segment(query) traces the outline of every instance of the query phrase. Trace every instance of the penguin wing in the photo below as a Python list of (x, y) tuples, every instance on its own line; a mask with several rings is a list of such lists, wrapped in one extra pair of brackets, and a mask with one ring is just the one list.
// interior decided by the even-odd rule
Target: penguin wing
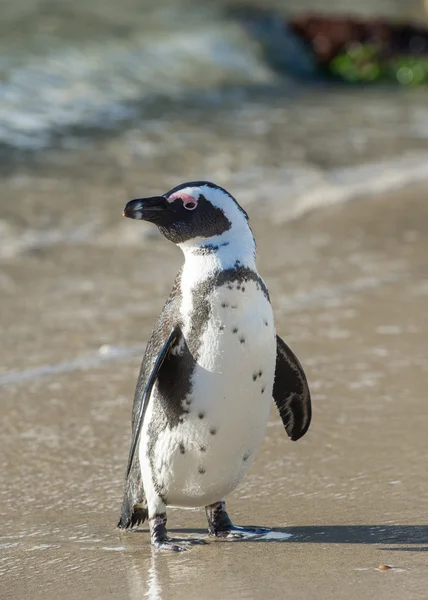
[(273, 389), (273, 397), (287, 433), (291, 440), (295, 441), (302, 437), (308, 430), (311, 420), (311, 401), (309, 387), (304, 371), (298, 359), (291, 350), (279, 336), (277, 336), (277, 353), (276, 360), (275, 377)]
[(153, 366), (142, 391), (141, 399), (135, 408), (133, 416), (133, 432), (127, 468), (126, 478), (128, 478), (132, 465), (141, 430), (151, 393), (158, 376), (161, 368), (169, 352), (178, 339), (181, 333), (180, 327), (176, 325), (171, 330), (155, 359)]
[(135, 393), (132, 411), (132, 436), (125, 482), (124, 495), (118, 527), (124, 529), (138, 525), (148, 518), (147, 504), (142, 480), (141, 471), (137, 449), (140, 437), (141, 430), (150, 397), (151, 391), (155, 383), (163, 362), (168, 355), (170, 348), (174, 343), (176, 328), (176, 322), (177, 304), (180, 293), (180, 272), (174, 284), (173, 288), (150, 337), (143, 357)]

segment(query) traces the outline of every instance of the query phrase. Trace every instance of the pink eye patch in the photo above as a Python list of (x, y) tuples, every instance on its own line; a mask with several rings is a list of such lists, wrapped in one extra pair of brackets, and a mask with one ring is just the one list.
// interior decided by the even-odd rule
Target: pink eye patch
[(180, 199), (183, 203), (184, 208), (188, 210), (193, 210), (197, 207), (198, 201), (194, 197), (189, 194), (187, 194), (179, 192), (174, 192), (167, 200), (171, 203), (178, 199)]

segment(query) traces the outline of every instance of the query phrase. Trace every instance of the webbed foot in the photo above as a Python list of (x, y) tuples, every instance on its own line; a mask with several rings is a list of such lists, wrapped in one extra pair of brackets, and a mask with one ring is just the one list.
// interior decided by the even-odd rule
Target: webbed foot
[(269, 528), (257, 527), (242, 527), (233, 525), (226, 511), (224, 500), (205, 507), (208, 523), (208, 530), (210, 535), (221, 538), (238, 538), (242, 539), (259, 537), (267, 534), (271, 531)]
[(149, 520), (151, 536), (151, 542), (153, 547), (158, 550), (167, 550), (177, 552), (182, 552), (187, 550), (187, 547), (197, 545), (203, 545), (207, 543), (204, 539), (198, 538), (172, 538), (167, 535), (166, 524), (167, 518), (165, 512), (157, 515)]

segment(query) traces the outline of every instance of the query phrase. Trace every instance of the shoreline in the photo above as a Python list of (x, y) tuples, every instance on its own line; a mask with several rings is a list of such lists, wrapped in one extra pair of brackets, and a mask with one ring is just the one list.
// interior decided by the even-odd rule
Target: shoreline
[[(200, 598), (202, 585), (208, 599), (218, 598), (219, 581), (231, 598), (283, 597), (285, 575), (288, 593), (300, 600), (315, 596), (323, 600), (344, 596), (361, 600), (377, 597), (381, 600), (423, 597), (428, 583), (424, 556), (427, 550), (426, 501), (426, 377), (428, 370), (426, 321), (428, 233), (427, 183), (309, 213), (297, 221), (273, 225), (268, 214), (251, 222), (258, 245), (258, 266), (272, 297), (277, 329), (303, 362), (312, 391), (314, 415), (310, 432), (296, 444), (289, 442), (274, 411), (252, 470), (228, 500), (231, 514), (237, 523), (269, 526), (283, 534), (293, 534), (282, 541), (245, 543), (215, 542), (177, 557), (151, 551), (147, 533), (121, 534), (115, 529), (120, 503), (129, 442), (129, 416), (142, 349), (182, 259), (176, 248), (155, 236), (136, 249), (135, 244), (47, 246), (42, 250), (3, 261), (0, 323), (3, 333), (0, 360), (5, 373), (26, 370), (30, 378), (3, 386), (0, 419), (5, 457), (0, 483), (3, 490), (2, 575), (5, 600), (30, 594), (35, 600), (62, 597), (66, 600), (113, 597), (174, 597), (178, 600)], [(108, 358), (108, 347), (135, 348), (137, 353), (123, 360), (100, 361), (31, 378), (31, 371), (43, 365), (67, 364), (86, 356), (99, 356), (102, 347)], [(201, 511), (170, 511), (171, 531), (204, 534), (205, 521)], [(382, 563), (393, 567), (388, 573), (377, 570)]]

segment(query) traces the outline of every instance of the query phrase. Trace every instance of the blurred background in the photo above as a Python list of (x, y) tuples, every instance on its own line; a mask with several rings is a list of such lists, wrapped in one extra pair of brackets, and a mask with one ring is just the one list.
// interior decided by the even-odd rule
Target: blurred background
[[(357, 582), (381, 562), (399, 563), (410, 574), (422, 554), (393, 552), (404, 548), (427, 550), (423, 509), (428, 499), (423, 459), (428, 421), (424, 403), (428, 369), (426, 343), (428, 180), (428, 12), (424, 0), (262, 0), (234, 1), (164, 0), (17, 0), (1, 3), (0, 36), (0, 411), (4, 454), (0, 482), (4, 534), (0, 539), (7, 597), (57, 595), (58, 585), (68, 587), (61, 597), (74, 597), (72, 572), (80, 575), (76, 599), (116, 592), (117, 597), (141, 597), (160, 598), (179, 581), (173, 598), (191, 598), (189, 582), (198, 590), (199, 573), (216, 589), (217, 566), (235, 598), (283, 597), (281, 578), (263, 578), (252, 560), (262, 555), (278, 574), (289, 563), (288, 586), (307, 597), (339, 597), (343, 590), (330, 573), (341, 573), (351, 595)], [(231, 571), (224, 548), (209, 546), (217, 561), (199, 559), (182, 571), (170, 562), (153, 564), (146, 536), (120, 536), (115, 530), (129, 441), (129, 416), (138, 367), (146, 341), (181, 262), (181, 255), (148, 224), (122, 219), (122, 207), (131, 198), (162, 193), (183, 181), (209, 179), (229, 190), (249, 212), (259, 249), (259, 268), (271, 292), (278, 330), (304, 363), (313, 392), (314, 420), (310, 433), (296, 445), (288, 444), (275, 413), (254, 468), (230, 501), (236, 520), (293, 529), (297, 544), (282, 544), (281, 550), (241, 544), (234, 556), (242, 568)], [(403, 576), (397, 588), (379, 588), (376, 597), (403, 597), (408, 580)], [(176, 513), (175, 525), (202, 527), (202, 516)], [(312, 562), (319, 535), (325, 536), (327, 553)], [(426, 574), (413, 580), (414, 589), (426, 590)], [(310, 582), (301, 578), (306, 571), (317, 574)], [(38, 569), (21, 577), (29, 562)], [(368, 573), (371, 593), (377, 584)]]
[[(63, 240), (98, 240), (110, 225), (129, 232), (136, 228), (117, 223), (117, 203), (137, 194), (167, 189), (181, 180), (208, 178), (233, 189), (244, 204), (259, 196), (260, 180), (285, 219), (303, 213), (308, 207), (396, 186), (425, 177), (428, 118), (426, 87), (428, 80), (428, 23), (423, 0), (363, 0), (357, 5), (350, 0), (291, 0), (255, 2), (168, 0), (161, 3), (148, 0), (62, 1), (19, 0), (3, 4), (0, 28), (0, 171), (3, 175), (0, 230), (2, 238), (0, 254), (7, 256)], [(393, 30), (394, 23), (413, 25)]]
[[(1, 29), (0, 164), (2, 172), (20, 187), (19, 219), (7, 201), (10, 184), (8, 179), (2, 206), (2, 254), (11, 254), (30, 237), (48, 239), (79, 234), (105, 225), (110, 205), (121, 195), (168, 187), (178, 181), (205, 176), (249, 195), (262, 177), (265, 183), (281, 191), (281, 211), (300, 212), (307, 204), (307, 193), (316, 187), (320, 197), (309, 200), (315, 204), (328, 201), (322, 190), (333, 170), (340, 179), (341, 191), (345, 196), (362, 187), (363, 192), (388, 184), (410, 181), (420, 173), (416, 153), (426, 149), (428, 133), (428, 111), (425, 86), (428, 82), (428, 24), (423, 0), (363, 0), (356, 5), (350, 0), (289, 0), (245, 3), (221, 0), (214, 2), (127, 0), (119, 4), (113, 0), (61, 1), (20, 0), (2, 5)], [(96, 194), (78, 200), (66, 177), (83, 178), (118, 187), (97, 207)], [(43, 186), (55, 185), (58, 172), (63, 172), (61, 196), (53, 209)], [(413, 24), (413, 29), (389, 30), (393, 22)], [(367, 166), (386, 159), (390, 162), (381, 170)], [(348, 167), (367, 165), (364, 176)], [(319, 23), (307, 18), (316, 13)], [(398, 165), (392, 161), (407, 158)]]

